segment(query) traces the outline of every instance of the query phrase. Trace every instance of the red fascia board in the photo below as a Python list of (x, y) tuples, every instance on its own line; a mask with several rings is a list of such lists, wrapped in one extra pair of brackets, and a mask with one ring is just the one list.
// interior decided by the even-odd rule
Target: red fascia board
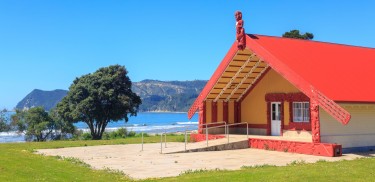
[[(247, 48), (251, 49), (252, 51), (272, 68), (301, 91), (302, 92), (311, 99), (313, 99), (317, 101), (319, 105), (337, 120), (345, 126), (350, 120), (350, 115), (347, 111), (324, 95), (318, 90), (296, 73), (280, 60), (258, 43), (255, 35), (254, 39), (247, 35), (246, 38), (246, 44)], [(344, 117), (336, 113), (343, 113)], [(322, 103), (321, 100), (327, 101)], [(319, 99), (322, 98), (324, 99)]]
[(204, 101), (219, 79), (224, 72), (225, 70), (236, 54), (238, 50), (236, 42), (234, 42), (231, 47), (230, 49), (224, 58), (221, 62), (216, 70), (212, 76), (203, 89), (200, 94), (192, 105), (188, 112), (188, 118), (191, 119), (201, 103)]

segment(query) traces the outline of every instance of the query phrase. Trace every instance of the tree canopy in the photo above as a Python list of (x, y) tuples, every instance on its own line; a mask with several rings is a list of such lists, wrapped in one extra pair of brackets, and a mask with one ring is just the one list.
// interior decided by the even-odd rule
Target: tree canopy
[(57, 106), (57, 111), (63, 119), (73, 123), (83, 121), (88, 125), (91, 133), (92, 139), (101, 139), (104, 131), (109, 122), (116, 122), (124, 119), (127, 123), (128, 119), (128, 115), (132, 116), (136, 116), (141, 100), (139, 96), (132, 92), (131, 87), (132, 83), (127, 74), (128, 73), (124, 66), (116, 65), (102, 68), (93, 73), (85, 75), (75, 79), (69, 89), (68, 93)]
[(17, 130), (19, 132), (25, 133), (25, 137), (27, 141), (34, 141), (32, 140), (41, 141), (45, 141), (49, 139), (53, 139), (55, 136), (57, 128), (55, 123), (54, 121), (44, 109), (45, 108), (39, 107), (35, 107), (25, 111), (20, 110), (16, 110), (16, 114), (12, 115), (12, 124)]
[(307, 32), (304, 34), (300, 34), (300, 31), (298, 30), (292, 30), (288, 32), (286, 32), (281, 36), (283, 37), (290, 38), (301, 39), (308, 40), (312, 40), (314, 37), (315, 36), (311, 33)]
[(0, 132), (6, 132), (10, 130), (11, 129), (9, 123), (9, 119), (6, 115), (7, 110), (5, 108), (4, 110), (0, 110)]

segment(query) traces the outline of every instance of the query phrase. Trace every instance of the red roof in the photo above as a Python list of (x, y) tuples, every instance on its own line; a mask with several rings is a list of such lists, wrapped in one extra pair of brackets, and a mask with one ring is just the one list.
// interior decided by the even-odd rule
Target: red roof
[[(372, 83), (375, 78), (375, 49), (314, 41), (257, 35), (248, 35), (246, 38), (246, 48), (252, 51), (272, 68), (309, 97), (316, 102), (326, 111), (343, 124), (347, 124), (351, 117), (348, 112), (334, 102), (375, 102), (375, 87)], [(233, 58), (236, 48), (234, 43), (206, 86), (189, 110), (188, 116), (190, 119), (201, 103), (205, 100), (208, 94), (224, 71), (226, 66)]]
[(375, 48), (370, 48), (360, 47), (337, 44), (305, 40), (266, 36), (260, 35), (250, 35), (249, 37), (256, 42), (301, 77), (312, 85), (326, 96), (335, 101), (362, 102), (375, 102)]

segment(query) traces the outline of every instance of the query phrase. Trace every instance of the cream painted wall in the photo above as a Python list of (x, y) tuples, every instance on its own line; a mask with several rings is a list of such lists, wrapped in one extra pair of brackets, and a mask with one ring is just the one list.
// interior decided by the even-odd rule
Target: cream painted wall
[(217, 104), (217, 122), (222, 122), (223, 120), (223, 103), (222, 101), (218, 101)]
[(287, 126), (289, 125), (290, 118), (289, 111), (289, 102), (286, 102), (285, 100), (284, 105), (284, 125)]
[(212, 119), (211, 113), (212, 113), (211, 101), (206, 101), (206, 114), (205, 112), (206, 116), (206, 123), (211, 123)]
[[(250, 93), (242, 102), (241, 109), (241, 118), (242, 122), (247, 122), (253, 124), (267, 124), (267, 105), (265, 99), (265, 95), (268, 93), (294, 93), (300, 91), (290, 83), (276, 72), (272, 69), (262, 78), (264, 79), (260, 80), (256, 86)], [(284, 117), (289, 115), (289, 106), (284, 111)]]
[(351, 114), (351, 119), (348, 125), (343, 125), (333, 118), (327, 112), (320, 108), (321, 139), (322, 143), (336, 143), (341, 144), (343, 148), (357, 147), (368, 146), (375, 146), (375, 104), (339, 104)]

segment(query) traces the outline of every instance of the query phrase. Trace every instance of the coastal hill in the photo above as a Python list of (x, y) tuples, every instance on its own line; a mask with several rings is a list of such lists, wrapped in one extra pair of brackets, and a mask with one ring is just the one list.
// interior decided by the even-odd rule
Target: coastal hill
[[(198, 80), (190, 81), (168, 81), (148, 80), (144, 80), (139, 82), (133, 82), (132, 88), (133, 92), (137, 93), (142, 99), (142, 104), (139, 109), (140, 112), (157, 111), (186, 112), (194, 101), (205, 85), (207, 81)], [(16, 109), (25, 109), (38, 106), (42, 106), (47, 110), (49, 110), (57, 105), (61, 100), (69, 91), (64, 90), (42, 91), (44, 90), (35, 89), (17, 104)]]
[(27, 109), (32, 107), (41, 106), (45, 108), (43, 109), (49, 110), (57, 105), (58, 101), (59, 103), (63, 97), (65, 97), (68, 92), (69, 91), (59, 89), (51, 91), (45, 91), (37, 89), (35, 89), (31, 92), (23, 99), (17, 104), (16, 109)]
[(192, 103), (193, 103), (207, 82), (207, 81), (198, 80), (190, 81), (168, 81), (148, 80), (144, 80), (140, 82), (134, 82), (132, 90), (140, 96), (142, 100), (142, 104), (140, 107), (140, 111), (162, 111), (183, 112), (187, 112)]

